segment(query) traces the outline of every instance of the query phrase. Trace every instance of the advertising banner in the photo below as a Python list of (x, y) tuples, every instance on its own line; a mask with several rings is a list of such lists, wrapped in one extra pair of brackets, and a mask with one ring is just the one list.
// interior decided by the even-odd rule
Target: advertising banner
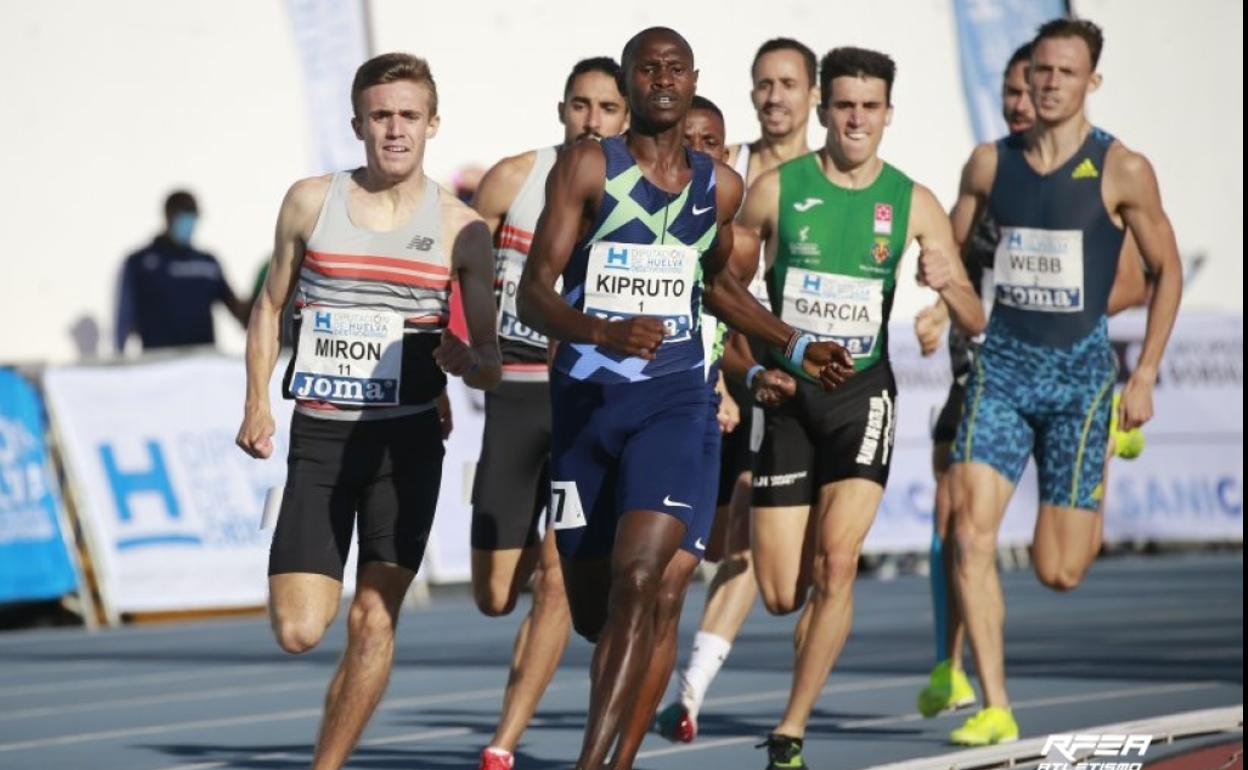
[(56, 479), (50, 467), (42, 402), (32, 385), (12, 369), (0, 368), (0, 603), (55, 598), (77, 589), (77, 574), (61, 530), (61, 504)]

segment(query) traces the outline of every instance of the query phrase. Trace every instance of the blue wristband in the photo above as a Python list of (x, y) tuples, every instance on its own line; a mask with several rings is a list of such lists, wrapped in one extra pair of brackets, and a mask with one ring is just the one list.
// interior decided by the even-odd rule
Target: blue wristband
[(755, 363), (747, 372), (745, 376), (745, 383), (748, 390), (753, 390), (753, 383), (755, 378), (761, 373), (765, 371), (765, 367)]
[(790, 363), (797, 367), (801, 367), (806, 349), (810, 343), (814, 341), (813, 335), (805, 334), (801, 334), (798, 338), (794, 346), (792, 353), (789, 358)]

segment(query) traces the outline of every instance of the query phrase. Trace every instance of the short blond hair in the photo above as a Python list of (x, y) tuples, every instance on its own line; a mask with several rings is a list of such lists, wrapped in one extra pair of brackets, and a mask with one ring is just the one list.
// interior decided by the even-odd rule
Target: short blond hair
[(373, 86), (405, 80), (426, 86), (430, 95), (430, 117), (437, 116), (437, 88), (427, 61), (417, 56), (400, 52), (393, 52), (374, 57), (361, 65), (357, 70), (352, 83), (351, 98), (354, 112), (359, 116), (358, 101), (362, 92)]

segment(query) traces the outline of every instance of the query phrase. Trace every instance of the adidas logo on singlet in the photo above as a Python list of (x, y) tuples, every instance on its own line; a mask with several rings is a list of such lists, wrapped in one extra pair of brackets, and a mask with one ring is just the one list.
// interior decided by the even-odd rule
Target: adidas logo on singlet
[(1099, 173), (1091, 158), (1084, 158), (1074, 170), (1072, 174), (1072, 179), (1097, 178)]
[(416, 235), (409, 242), (405, 248), (412, 249), (424, 252), (429, 251), (434, 243), (434, 239), (430, 237), (420, 235)]

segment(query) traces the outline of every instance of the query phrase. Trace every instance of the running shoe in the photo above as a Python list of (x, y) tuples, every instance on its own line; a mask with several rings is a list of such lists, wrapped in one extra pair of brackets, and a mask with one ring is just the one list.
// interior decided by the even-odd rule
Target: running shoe
[(676, 742), (690, 743), (695, 739), (697, 731), (696, 719), (689, 711), (682, 702), (676, 701), (664, 708), (656, 717), (656, 728), (658, 733), (669, 741)]
[(1018, 726), (1009, 709), (1001, 707), (985, 707), (967, 719), (963, 726), (951, 732), (950, 741), (955, 744), (971, 746), (983, 746), (1016, 741), (1019, 736)]
[(768, 754), (768, 763), (765, 770), (808, 770), (801, 753), (804, 739), (771, 733), (763, 743), (757, 744), (756, 748), (766, 747)]
[(937, 664), (930, 673), (928, 685), (919, 692), (917, 701), (919, 713), (926, 718), (932, 718), (943, 712), (960, 709), (973, 705), (977, 699), (967, 676), (963, 670), (953, 668), (950, 660), (944, 660)]
[(513, 770), (514, 760), (513, 754), (504, 750), (496, 748), (487, 748), (482, 750), (480, 759), (479, 770)]

